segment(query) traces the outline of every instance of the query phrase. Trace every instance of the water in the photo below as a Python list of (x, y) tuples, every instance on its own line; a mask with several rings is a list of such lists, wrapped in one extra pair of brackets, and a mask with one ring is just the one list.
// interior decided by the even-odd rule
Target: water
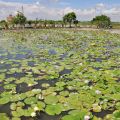
[[(8, 35), (0, 37), (0, 75), (3, 74), (6, 76), (0, 76), (0, 93), (9, 92), (13, 92), (12, 89), (5, 89), (4, 86), (11, 84), (15, 85), (15, 95), (18, 94), (25, 93), (34, 89), (46, 90), (46, 88), (41, 86), (44, 84), (49, 84), (51, 88), (56, 86), (56, 83), (60, 81), (64, 81), (66, 85), (63, 89), (68, 91), (71, 93), (76, 93), (78, 94), (83, 86), (78, 86), (78, 89), (69, 90), (66, 83), (77, 79), (79, 80), (90, 79), (86, 87), (92, 87), (97, 86), (97, 79), (95, 83), (94, 82), (95, 77), (100, 79), (99, 74), (98, 76), (92, 76), (94, 72), (102, 72), (105, 70), (110, 70), (119, 69), (118, 64), (120, 60), (115, 59), (120, 55), (114, 53), (115, 48), (120, 48), (114, 45), (114, 42), (109, 44), (113, 44), (114, 46), (110, 48), (110, 45), (104, 45), (104, 42), (101, 42), (101, 49), (95, 50), (94, 46), (91, 47), (91, 40), (95, 41), (99, 46), (99, 41), (96, 41), (97, 37), (88, 34), (88, 37), (86, 37), (86, 34), (79, 33), (77, 37), (73, 36), (74, 39), (70, 39), (73, 33), (69, 32), (63, 32), (58, 36), (56, 36), (56, 32), (55, 33), (48, 31), (47, 32), (43, 30), (44, 31), (25, 31), (25, 33), (19, 33), (17, 34), (13, 32), (12, 35), (8, 31)], [(21, 117), (21, 120), (60, 120), (62, 116), (68, 114), (63, 112), (59, 115), (51, 116), (44, 112), (37, 112), (37, 116), (35, 118), (29, 117)], [(0, 106), (0, 113), (6, 113), (10, 117), (12, 117), (10, 106), (11, 102)], [(116, 64), (112, 66), (112, 65), (107, 68), (97, 66), (97, 65), (93, 67), (92, 63), (103, 64), (109, 62), (112, 64), (111, 60), (113, 56)], [(115, 111), (104, 110), (98, 113), (92, 112), (93, 115), (103, 118), (108, 114), (111, 114)], [(27, 33), (31, 32), (29, 37), (26, 37)], [(55, 93), (59, 94), (59, 92), (56, 89)], [(21, 39), (23, 36), (24, 34), (25, 40)], [(120, 83), (120, 78), (116, 82)], [(24, 77), (26, 80), (21, 81)], [(79, 85), (81, 81), (78, 81), (78, 85)], [(29, 106), (25, 105), (26, 109)], [(92, 82), (92, 77), (94, 77), (93, 80)], [(73, 86), (72, 82), (70, 85)], [(56, 65), (58, 67), (53, 67)], [(70, 67), (66, 65), (70, 65)], [(77, 84), (76, 86), (73, 88), (76, 88)]]

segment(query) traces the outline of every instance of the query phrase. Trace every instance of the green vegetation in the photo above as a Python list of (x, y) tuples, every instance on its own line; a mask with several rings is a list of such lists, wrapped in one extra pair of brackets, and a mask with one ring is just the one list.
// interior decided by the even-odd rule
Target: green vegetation
[(69, 23), (69, 27), (71, 28), (71, 24), (74, 23), (76, 24), (78, 22), (74, 22), (76, 21), (76, 14), (73, 12), (66, 14), (63, 18), (64, 23), (68, 23), (67, 22)]
[(8, 29), (8, 25), (6, 21), (5, 20), (1, 20), (0, 23), (1, 28), (3, 28)]
[(120, 27), (120, 26), (119, 22), (111, 22), (110, 18), (108, 16), (104, 15), (97, 16), (91, 21), (79, 21), (78, 22), (76, 13), (72, 12), (69, 13), (63, 16), (63, 20), (48, 20), (40, 19), (40, 20), (36, 18), (36, 20), (27, 20), (27, 19), (24, 14), (18, 11), (17, 15), (15, 16), (9, 15), (7, 18), (7, 20), (4, 20), (0, 21), (0, 29), (10, 29), (31, 28), (37, 29), (42, 28), (66, 28), (70, 27), (69, 28), (73, 27), (74, 29), (74, 27), (81, 28), (101, 28), (108, 29), (112, 28), (115, 29), (119, 29)]
[(23, 13), (19, 12), (18, 12), (16, 16), (14, 17), (12, 22), (14, 23), (12, 24), (18, 25), (16, 24), (23, 25), (24, 26), (26, 22), (26, 18)]
[(111, 21), (109, 17), (105, 15), (100, 15), (102, 16), (97, 16), (94, 18), (93, 19), (91, 22), (92, 22), (92, 23), (97, 25), (97, 28), (111, 28), (112, 26), (111, 25)]
[(20, 31), (1, 31), (0, 44), (0, 120), (21, 120), (26, 119), (35, 120), (44, 118), (51, 120), (119, 120), (120, 118), (120, 54), (120, 35), (102, 31), (85, 31), (69, 29), (57, 29), (25, 30), (24, 29)]

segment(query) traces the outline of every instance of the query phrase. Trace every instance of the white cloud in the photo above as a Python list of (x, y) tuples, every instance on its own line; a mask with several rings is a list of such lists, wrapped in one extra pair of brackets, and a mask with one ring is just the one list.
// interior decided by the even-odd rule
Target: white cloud
[(120, 15), (120, 8), (112, 8), (110, 9), (104, 10), (103, 12), (104, 14), (113, 15)]
[[(57, 8), (51, 8), (44, 5), (39, 2), (34, 2), (36, 3), (32, 4), (33, 3), (29, 4), (14, 2), (8, 2), (0, 1), (0, 19), (6, 19), (6, 17), (10, 14), (15, 14), (16, 11), (21, 10), (22, 6), (24, 7), (24, 12), (28, 19), (37, 19), (35, 18), (42, 19), (62, 19), (63, 14), (67, 14), (66, 13), (74, 11), (77, 15), (79, 20), (90, 20), (96, 15), (101, 14), (105, 14), (112, 18), (112, 20), (116, 21), (120, 21), (120, 8), (117, 6), (116, 8), (115, 6), (110, 8), (105, 5), (102, 3), (98, 3), (95, 7), (80, 9), (75, 9), (71, 7)], [(61, 0), (51, 0), (49, 1), (59, 2)]]
[(39, 5), (40, 3), (41, 2), (37, 1), (36, 4)]
[(104, 8), (105, 6), (106, 5), (102, 3), (98, 3), (97, 5), (96, 3), (96, 8)]

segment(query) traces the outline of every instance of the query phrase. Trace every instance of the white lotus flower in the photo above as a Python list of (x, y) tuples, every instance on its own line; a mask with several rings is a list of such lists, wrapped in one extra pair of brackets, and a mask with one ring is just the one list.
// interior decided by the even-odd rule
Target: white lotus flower
[(5, 61), (1, 61), (0, 63), (3, 64), (4, 62)]
[(68, 106), (68, 103), (66, 102), (65, 101), (64, 106)]
[(41, 100), (44, 99), (42, 95), (40, 94), (38, 98)]
[(84, 63), (79, 63), (80, 66), (84, 65), (82, 64)]
[(60, 76), (60, 78), (63, 78), (63, 76)]
[(97, 90), (94, 92), (97, 94), (101, 94), (101, 91)]
[(100, 102), (101, 106), (104, 102), (102, 101)]
[(90, 86), (89, 88), (92, 89), (94, 87)]
[(108, 99), (104, 99), (104, 102), (108, 102)]
[(38, 107), (34, 107), (34, 111), (38, 111), (40, 109)]
[(96, 103), (92, 105), (93, 107), (94, 108), (98, 106), (98, 104)]
[(33, 84), (28, 84), (29, 87), (33, 86), (31, 85)]
[(84, 120), (90, 120), (90, 116), (86, 115), (85, 117), (84, 115)]
[(54, 92), (51, 94), (55, 96), (55, 95), (58, 93)]
[(89, 83), (89, 80), (87, 80), (83, 81), (87, 84)]
[(31, 117), (35, 117), (36, 115), (35, 111), (34, 113), (33, 111), (31, 114)]

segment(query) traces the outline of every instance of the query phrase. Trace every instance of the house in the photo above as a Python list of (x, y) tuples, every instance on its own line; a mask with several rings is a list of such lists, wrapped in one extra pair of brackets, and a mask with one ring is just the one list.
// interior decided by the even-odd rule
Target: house
[(8, 27), (11, 28), (13, 28), (13, 23), (12, 25), (14, 17), (14, 16), (10, 14), (7, 18)]
[(7, 22), (10, 23), (12, 23), (14, 17), (10, 14), (7, 18)]

